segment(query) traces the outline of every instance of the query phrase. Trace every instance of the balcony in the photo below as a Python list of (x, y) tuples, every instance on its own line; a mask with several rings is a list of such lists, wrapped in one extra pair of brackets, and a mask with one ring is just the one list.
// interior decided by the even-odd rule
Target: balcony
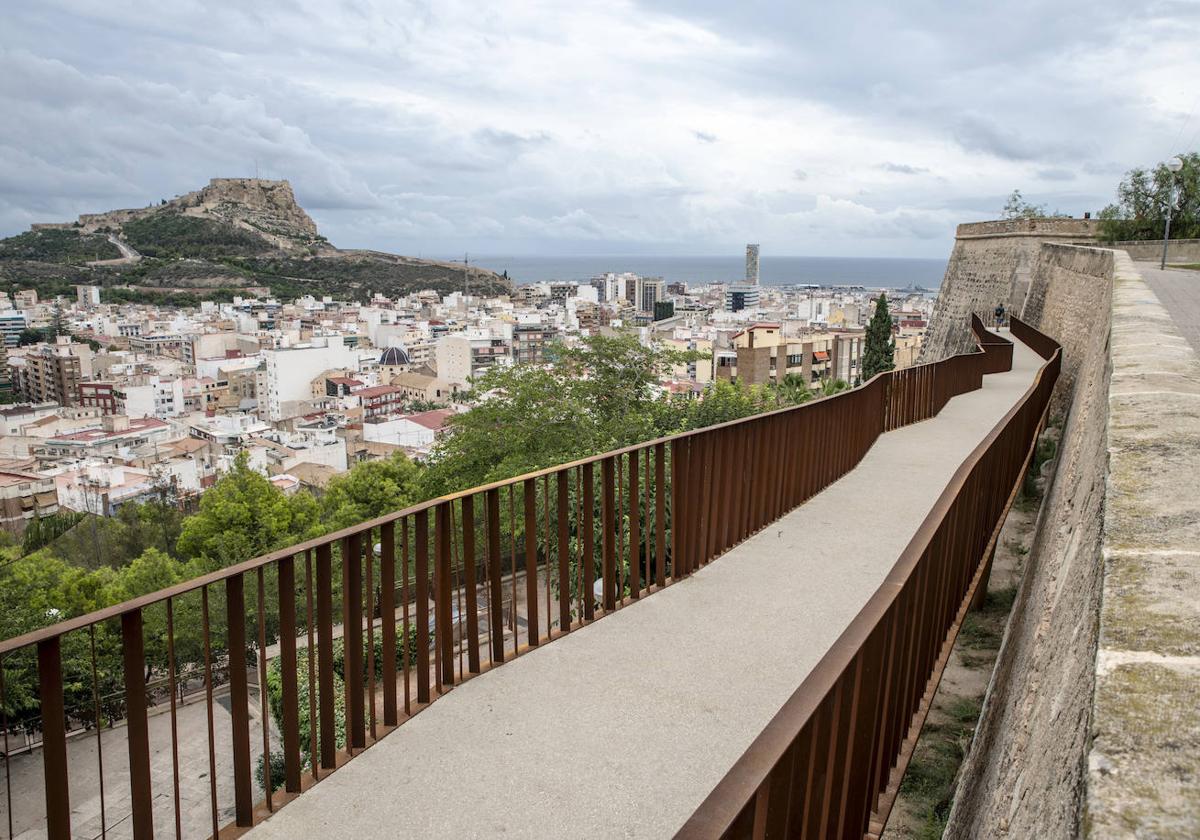
[[(885, 819), (907, 760), (905, 749), (979, 583), (1036, 438), (1059, 369), (1058, 345), (1014, 320), (1012, 338), (988, 333), (976, 322), (977, 352), (876, 377), (862, 387), (810, 404), (650, 442), (439, 499), (1, 644), (7, 690), (34, 695), (39, 714), (4, 727), (41, 743), (9, 760), (7, 808), (16, 831), (119, 836), (253, 834), (257, 837), (510, 835), (777, 836), (807, 825), (809, 836), (863, 836)], [(282, 754), (268, 794), (254, 778), (261, 754)], [(65, 673), (63, 651), (82, 652), (92, 667)], [(118, 727), (88, 728), (119, 716)], [(277, 684), (273, 698), (257, 688)]]

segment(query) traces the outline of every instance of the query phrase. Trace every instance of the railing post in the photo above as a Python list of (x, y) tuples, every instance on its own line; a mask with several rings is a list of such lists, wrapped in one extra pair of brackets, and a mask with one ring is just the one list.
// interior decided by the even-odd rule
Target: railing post
[(557, 527), (558, 591), (560, 632), (567, 633), (571, 628), (570, 601), (570, 557), (569, 528), (570, 510), (568, 480), (568, 472), (564, 469), (557, 472)]
[(239, 573), (225, 579), (227, 626), (229, 644), (228, 657), (230, 688), (230, 706), (236, 825), (240, 827), (253, 826), (253, 807), (249, 734), (249, 706), (246, 664), (244, 585), (243, 574)]
[(588, 621), (594, 620), (595, 606), (594, 590), (595, 574), (594, 507), (594, 484), (593, 463), (589, 461), (582, 466), (583, 543), (582, 557), (583, 567), (583, 620)]
[(607, 613), (615, 609), (615, 573), (614, 520), (614, 460), (610, 457), (601, 460), (602, 518), (602, 550), (603, 554), (602, 575), (603, 608)]
[(123, 674), (125, 686), (127, 733), (127, 743), (129, 759), (130, 789), (133, 837), (139, 840), (150, 840), (154, 837), (148, 728), (145, 689), (143, 626), (142, 610), (136, 609), (121, 615)]
[(499, 489), (490, 489), (486, 495), (487, 553), (489, 612), (491, 620), (490, 638), (492, 647), (491, 656), (493, 663), (503, 663), (505, 659), (503, 643), (503, 620), (502, 609), (503, 599), (501, 585), (501, 555), (499, 525), (500, 520), (499, 507)]
[(336, 765), (336, 746), (332, 624), (332, 551), (330, 543), (324, 543), (316, 548), (317, 606), (317, 668), (320, 708), (320, 762), (323, 769), (334, 769)]
[(428, 509), (417, 512), (415, 519), (415, 553), (417, 645), (417, 703), (430, 703), (429, 622), (429, 590)]
[(365, 748), (365, 718), (363, 704), (364, 697), (363, 682), (364, 677), (362, 560), (361, 535), (354, 534), (342, 540), (343, 586), (343, 627), (344, 679), (347, 706), (345, 713), (348, 748)]
[(629, 455), (629, 513), (630, 529), (628, 551), (628, 577), (631, 597), (635, 600), (640, 599), (641, 528), (639, 472), (638, 452), (635, 448)]
[(446, 688), (453, 686), (455, 681), (454, 675), (452, 599), (451, 536), (450, 529), (450, 502), (442, 502), (435, 507), (435, 619), (436, 633), (435, 646), (438, 651), (436, 667), (440, 670), (442, 685)]
[(42, 755), (47, 819), (46, 827), (48, 840), (71, 840), (71, 834), (64, 702), (61, 657), (61, 637), (56, 636), (38, 643), (37, 648), (40, 705), (43, 729)]
[[(301, 785), (298, 676), (294, 557), (288, 556), (280, 560), (277, 565), (280, 633), (280, 663), (282, 706), (282, 728), (285, 770), (285, 791), (299, 794)], [(309, 685), (309, 692), (316, 688)]]
[(524, 543), (527, 613), (527, 641), (531, 647), (538, 646), (540, 640), (538, 626), (539, 611), (538, 604), (537, 536), (538, 532), (536, 512), (537, 486), (536, 479), (526, 479), (523, 483)]
[(481, 667), (480, 662), (477, 593), (474, 495), (466, 495), (461, 502), (463, 538), (463, 554), (466, 621), (465, 622), (467, 639), (459, 641), (468, 645), (468, 669), (470, 673), (480, 673)]

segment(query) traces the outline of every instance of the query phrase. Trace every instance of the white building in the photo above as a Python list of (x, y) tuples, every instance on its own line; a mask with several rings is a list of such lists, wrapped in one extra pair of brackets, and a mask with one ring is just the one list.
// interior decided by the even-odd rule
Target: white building
[(510, 356), (510, 343), (504, 339), (493, 337), (489, 332), (473, 331), (443, 336), (436, 345), (436, 362), (438, 378), (456, 385), (465, 385), (473, 378), (480, 375), (488, 368), (508, 360)]
[(275, 422), (304, 413), (312, 403), (311, 386), (312, 380), (323, 371), (347, 369), (357, 371), (359, 354), (357, 350), (345, 346), (341, 336), (317, 337), (309, 343), (261, 352), (265, 365), (262, 385), (259, 389), (259, 400), (268, 421)]
[(89, 308), (100, 306), (100, 286), (81, 285), (76, 287), (77, 293), (77, 304), (81, 307)]
[(451, 410), (440, 409), (412, 415), (368, 421), (363, 423), (363, 439), (368, 442), (385, 443), (402, 447), (412, 454), (427, 454), (447, 421), (455, 413)]
[(184, 382), (180, 377), (147, 376), (138, 378), (117, 388), (116, 395), (118, 412), (132, 418), (153, 417), (164, 419), (180, 416), (185, 413)]

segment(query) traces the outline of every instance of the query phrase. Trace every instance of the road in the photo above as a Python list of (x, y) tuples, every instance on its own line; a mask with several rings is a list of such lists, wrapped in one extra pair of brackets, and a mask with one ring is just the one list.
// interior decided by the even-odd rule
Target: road
[(256, 840), (309, 837), (666, 837), (678, 829), (780, 708), (883, 580), (959, 465), (1028, 387), (1042, 360), (1017, 342), (1012, 372), (987, 377), (983, 389), (953, 399), (937, 418), (883, 435), (856, 469), (800, 507), (688, 578), (607, 618), (463, 684), (249, 833)]
[(117, 248), (121, 254), (121, 257), (113, 259), (91, 261), (85, 264), (91, 266), (104, 266), (125, 265), (137, 263), (142, 259), (142, 255), (137, 251), (114, 234), (106, 234), (107, 240)]
[(1159, 270), (1157, 262), (1136, 262), (1136, 268), (1170, 314), (1176, 326), (1196, 352), (1200, 354), (1200, 271), (1173, 269)]

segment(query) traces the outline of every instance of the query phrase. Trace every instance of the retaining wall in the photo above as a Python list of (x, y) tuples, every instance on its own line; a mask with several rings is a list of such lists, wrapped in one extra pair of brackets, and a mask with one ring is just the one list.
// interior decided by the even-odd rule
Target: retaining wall
[[(1115, 249), (1124, 250), (1135, 260), (1160, 261), (1162, 253), (1162, 240), (1147, 240), (1145, 241), (1123, 241), (1111, 243), (1104, 246)], [(1183, 240), (1171, 240), (1168, 245), (1168, 262), (1193, 264), (1200, 263), (1200, 239), (1185, 239)]]
[[(1038, 246), (1049, 251), (1038, 255), (1033, 285), (1038, 303), (1030, 316), (1034, 324), (1064, 344), (1063, 371), (1073, 384), (1058, 403), (1064, 409), (1055, 477), (1046, 493), (1027, 563), (971, 747), (963, 766), (945, 837), (1067, 838), (1076, 836), (1081, 825), (1086, 753), (1101, 580), (1101, 523), (1106, 467), (1106, 408), (1108, 388), (1107, 332), (1104, 315), (1110, 303), (1113, 252)], [(1091, 318), (1088, 329), (1079, 325)]]
[(1033, 543), (969, 753), (963, 762), (946, 838), (1192, 838), (1200, 835), (1200, 533), (1200, 361), (1123, 251), (1041, 244), (1026, 303), (1028, 320), (1064, 344), (1064, 391), (1056, 396), (1063, 418), (1055, 471), (1040, 511)]

